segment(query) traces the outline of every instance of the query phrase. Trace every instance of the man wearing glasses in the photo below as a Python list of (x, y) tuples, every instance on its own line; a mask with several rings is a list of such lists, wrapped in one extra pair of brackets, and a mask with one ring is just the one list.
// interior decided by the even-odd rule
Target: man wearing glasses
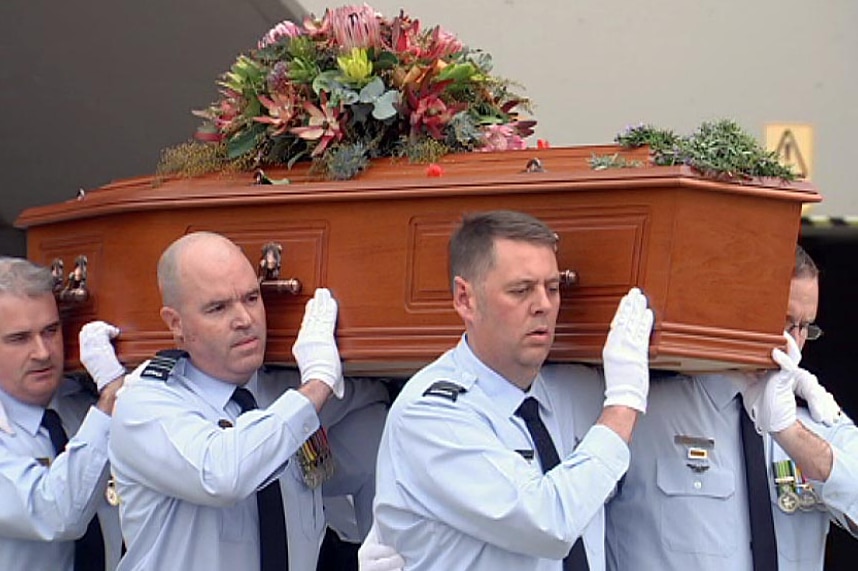
[[(808, 255), (798, 247), (785, 324), (789, 351), (774, 350), (773, 357), (782, 369), (763, 373), (732, 373), (692, 376), (672, 374), (651, 382), (648, 414), (640, 418), (631, 447), (632, 462), (607, 510), (608, 570), (646, 569), (745, 570), (823, 570), (826, 537), (831, 520), (858, 537), (858, 430), (812, 374), (798, 367), (804, 342), (819, 338), (822, 332), (814, 323), (818, 302), (818, 270)], [(797, 407), (796, 395), (807, 403)]]

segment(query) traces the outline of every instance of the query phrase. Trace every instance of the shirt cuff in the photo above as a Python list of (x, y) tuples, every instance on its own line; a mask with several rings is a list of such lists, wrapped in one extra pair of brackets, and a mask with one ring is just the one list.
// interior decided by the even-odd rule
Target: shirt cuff
[(311, 401), (296, 390), (289, 389), (266, 409), (277, 415), (292, 431), (296, 439), (302, 442), (311, 436), (320, 426), (319, 418)]
[(826, 482), (822, 483), (813, 482), (815, 489), (821, 489), (821, 496), (824, 503), (828, 506), (847, 515), (852, 519), (858, 518), (858, 491), (855, 483), (858, 479), (858, 462), (848, 456), (832, 445), (833, 463), (831, 472)]
[(602, 462), (617, 480), (628, 470), (630, 459), (630, 451), (628, 446), (622, 438), (609, 428), (600, 424), (596, 424), (591, 427), (575, 451), (582, 452)]

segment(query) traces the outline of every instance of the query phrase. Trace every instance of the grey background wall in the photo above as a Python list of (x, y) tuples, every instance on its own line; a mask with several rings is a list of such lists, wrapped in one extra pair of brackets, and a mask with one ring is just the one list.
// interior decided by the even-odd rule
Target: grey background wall
[(207, 106), (216, 96), (215, 78), (229, 67), (237, 54), (251, 47), (269, 27), (301, 8), (278, 0), (147, 0), (140, 2), (109, 0), (77, 0), (69, 3), (50, 0), (3, 0), (0, 5), (0, 197), (0, 254), (25, 255), (24, 234), (11, 226), (23, 208), (74, 198), (79, 188), (90, 189), (120, 178), (151, 174), (157, 165), (161, 149), (190, 138), (199, 121), (189, 111)]

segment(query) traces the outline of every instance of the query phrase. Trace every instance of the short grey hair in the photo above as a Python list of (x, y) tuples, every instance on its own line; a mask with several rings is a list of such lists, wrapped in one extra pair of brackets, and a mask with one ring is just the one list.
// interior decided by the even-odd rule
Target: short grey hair
[(810, 256), (800, 245), (796, 245), (796, 255), (793, 275), (793, 279), (818, 278), (819, 274), (819, 270), (813, 259)]
[(54, 278), (49, 268), (36, 264), (25, 259), (12, 257), (0, 257), (0, 294), (8, 294), (22, 296), (35, 297), (53, 292), (54, 284)]

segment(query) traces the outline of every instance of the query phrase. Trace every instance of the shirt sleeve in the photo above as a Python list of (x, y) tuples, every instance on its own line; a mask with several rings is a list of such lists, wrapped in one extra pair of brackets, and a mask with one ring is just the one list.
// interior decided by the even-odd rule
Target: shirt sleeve
[[(831, 474), (826, 482), (814, 486), (821, 486), (822, 500), (832, 512), (832, 516), (851, 534), (858, 537), (854, 522), (858, 522), (858, 429), (850, 418), (843, 416), (839, 421), (828, 427), (803, 421), (828, 442), (832, 449), (834, 459)], [(852, 526), (845, 518), (853, 521)]]
[(136, 386), (119, 399), (114, 417), (110, 447), (112, 462), (117, 473), (143, 483), (161, 493), (201, 505), (227, 506), (246, 498), (282, 472), (289, 458), (320, 425), (311, 401), (296, 391), (289, 390), (266, 409), (250, 411), (239, 416), (232, 427), (221, 428), (217, 422), (198, 410), (181, 395)]
[(0, 536), (43, 541), (70, 540), (83, 536), (105, 490), (108, 474), (108, 438), (110, 417), (92, 406), (78, 432), (70, 439), (66, 449), (47, 466), (35, 458), (21, 455), (12, 451), (0, 439)]
[(393, 419), (390, 427), (392, 468), (410, 510), (443, 522), (467, 535), (508, 550), (539, 557), (559, 559), (566, 555), (589, 521), (601, 508), (628, 465), (629, 453), (626, 444), (608, 428), (594, 425), (573, 453), (544, 476), (536, 463), (527, 463), (520, 454), (504, 445), (495, 434), (488, 419), (476, 407), (467, 407), (441, 399), (414, 402)]

